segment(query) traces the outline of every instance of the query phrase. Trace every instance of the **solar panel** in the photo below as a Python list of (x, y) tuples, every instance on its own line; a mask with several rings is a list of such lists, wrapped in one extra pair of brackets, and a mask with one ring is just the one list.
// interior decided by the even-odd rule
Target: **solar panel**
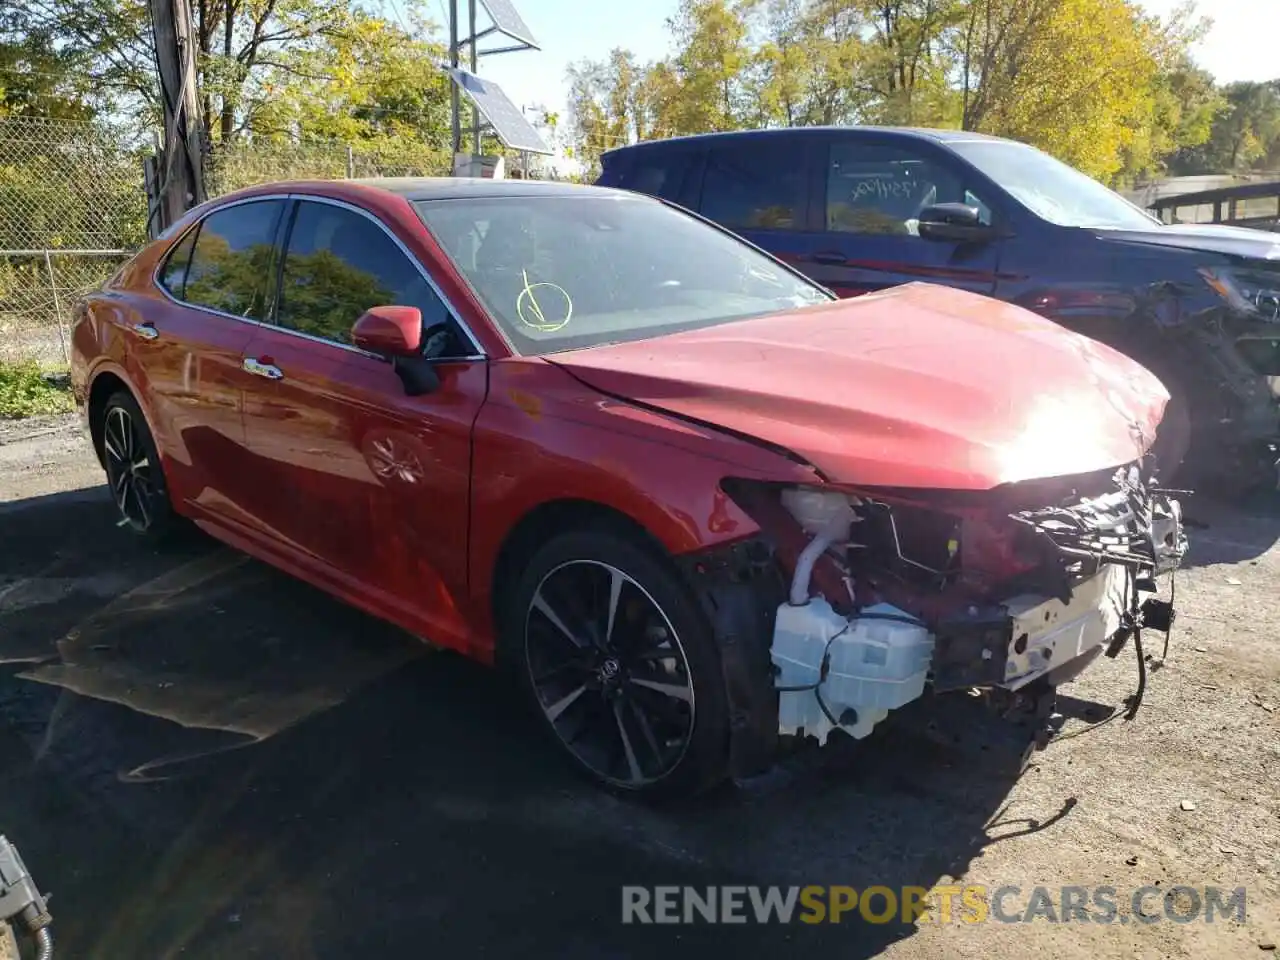
[(553, 153), (539, 133), (512, 102), (497, 84), (483, 79), (461, 68), (450, 68), (448, 72), (461, 91), (472, 101), (498, 138), (510, 149), (548, 155)]
[(494, 26), (500, 33), (537, 49), (537, 43), (533, 38), (530, 30), (512, 4), (510, 0), (480, 0), (481, 4), (488, 14)]

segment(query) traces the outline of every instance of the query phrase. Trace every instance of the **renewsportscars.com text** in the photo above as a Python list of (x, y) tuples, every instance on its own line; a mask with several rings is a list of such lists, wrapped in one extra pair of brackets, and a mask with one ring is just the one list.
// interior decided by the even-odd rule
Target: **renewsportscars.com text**
[(726, 886), (715, 887), (623, 886), (621, 902), (623, 923), (662, 924), (762, 924), (867, 922), (872, 923), (1028, 923), (1032, 922), (1116, 924), (1170, 922), (1180, 923), (1213, 922), (1219, 918), (1243, 923), (1246, 915), (1246, 890), (1242, 887), (1146, 886), (1124, 891), (1111, 886), (1020, 887), (1016, 886), (940, 885), (932, 888), (871, 886), (861, 890), (847, 886)]

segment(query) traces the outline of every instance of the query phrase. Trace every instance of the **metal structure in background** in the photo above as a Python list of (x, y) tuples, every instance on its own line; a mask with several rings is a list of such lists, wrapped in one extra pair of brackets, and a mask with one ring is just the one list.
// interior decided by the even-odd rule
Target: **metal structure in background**
[(474, 107), (508, 148), (524, 153), (551, 153), (539, 133), (495, 82), (485, 80), (467, 70), (456, 68), (449, 71), (456, 89), (463, 91), (471, 101)]
[[(482, 114), (496, 136), (507, 146), (522, 153), (527, 171), (527, 153), (551, 154), (551, 150), (496, 83), (481, 80), (477, 75), (479, 58), (497, 54), (540, 49), (528, 28), (509, 0), (467, 0), (468, 33), (465, 38), (460, 36), (459, 17), (459, 0), (450, 0), (449, 13), (449, 72), (452, 82), (451, 96), (452, 146), (455, 168), (462, 149), (464, 132), (472, 135), (472, 156), (481, 155)], [(461, 124), (462, 94), (472, 101), (471, 126), (464, 130)], [(512, 42), (501, 46), (479, 49), (479, 40), (499, 34)], [(491, 23), (489, 27), (477, 31), (477, 5), (483, 7)], [(469, 69), (462, 69), (462, 48), (466, 46)]]
[(1148, 209), (1166, 223), (1198, 223), (1232, 225), (1280, 232), (1280, 181), (1260, 183), (1250, 183), (1210, 190), (1162, 197), (1150, 204)]

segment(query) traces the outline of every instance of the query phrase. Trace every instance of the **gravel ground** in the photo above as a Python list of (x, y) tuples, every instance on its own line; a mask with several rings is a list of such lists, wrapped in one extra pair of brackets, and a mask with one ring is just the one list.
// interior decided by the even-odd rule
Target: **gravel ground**
[[(400, 634), (244, 557), (199, 539), (159, 552), (139, 547), (114, 526), (98, 468), (70, 417), (0, 424), (0, 831), (19, 844), (40, 885), (54, 891), (55, 928), (69, 957), (420, 957), (426, 941), (442, 956), (650, 957), (660, 950), (693, 957), (726, 947), (751, 958), (813, 948), (852, 958), (1240, 958), (1269, 956), (1280, 935), (1280, 605), (1280, 510), (1271, 505), (1194, 504), (1191, 560), (1177, 582), (1179, 614), (1167, 663), (1154, 669), (1138, 718), (1094, 724), (1134, 689), (1133, 652), (1097, 664), (1064, 692), (1065, 734), (1018, 776), (1018, 744), (966, 697), (917, 703), (868, 741), (797, 757), (770, 775), (679, 808), (649, 809), (613, 799), (576, 780), (540, 740), (499, 677), (450, 655), (429, 653)], [(1117, 922), (964, 923), (966, 914), (920, 923), (749, 926), (624, 926), (619, 922), (622, 884), (934, 886), (952, 884), (1020, 887), (1001, 904), (1006, 915), (1023, 911), (1033, 889), (1115, 887)], [(1147, 917), (1131, 914), (1132, 891), (1180, 886), (1246, 888), (1246, 920), (1172, 922), (1157, 894), (1145, 899)], [(1146, 638), (1157, 661), (1163, 637)], [(1184, 889), (1171, 902), (1189, 912)]]

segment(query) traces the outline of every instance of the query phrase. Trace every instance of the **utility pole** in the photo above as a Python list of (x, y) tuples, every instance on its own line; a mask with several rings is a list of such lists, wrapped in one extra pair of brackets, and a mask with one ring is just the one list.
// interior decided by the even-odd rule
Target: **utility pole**
[(203, 138), (200, 126), (195, 67), (196, 48), (191, 35), (192, 21), (188, 0), (150, 0), (150, 8), (153, 21), (157, 64), (164, 119), (163, 157), (159, 167), (157, 186), (160, 224), (162, 228), (174, 223), (188, 210), (205, 199), (203, 179)]
[[(476, 20), (477, 16), (477, 0), (468, 0), (469, 16), (469, 65), (471, 74), (476, 74), (478, 70), (478, 40)], [(479, 111), (473, 102), (472, 115), (473, 153), (477, 156), (481, 154), (481, 127)]]
[[(451, 164), (456, 164), (456, 158), (462, 147), (460, 111), (460, 91), (456, 83), (451, 82)], [(459, 66), (458, 0), (450, 0), (449, 13), (450, 39), (450, 66), (455, 69)]]

